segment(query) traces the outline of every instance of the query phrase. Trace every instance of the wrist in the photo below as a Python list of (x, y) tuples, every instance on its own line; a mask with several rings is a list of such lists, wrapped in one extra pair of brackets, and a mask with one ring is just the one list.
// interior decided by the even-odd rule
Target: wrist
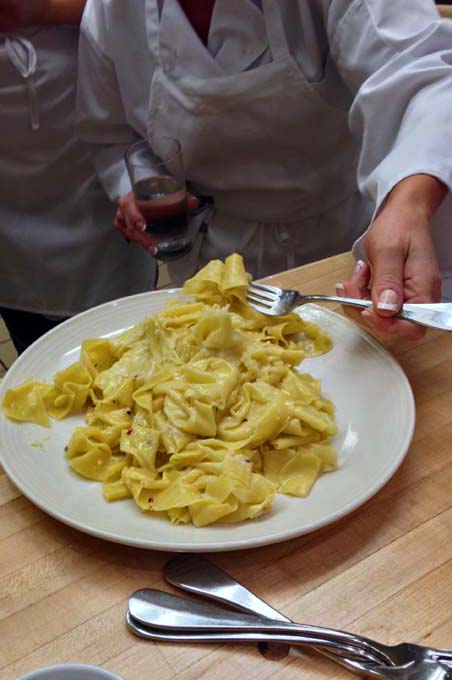
[(448, 192), (448, 187), (441, 181), (433, 176), (425, 174), (417, 174), (406, 178), (397, 184), (392, 190), (388, 196), (385, 203), (385, 207), (391, 207), (399, 209), (407, 210), (425, 219), (430, 220), (437, 211)]

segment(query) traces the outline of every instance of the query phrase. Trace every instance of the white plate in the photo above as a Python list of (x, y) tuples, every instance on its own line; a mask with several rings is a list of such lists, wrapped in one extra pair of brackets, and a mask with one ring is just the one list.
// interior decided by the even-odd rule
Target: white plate
[[(53, 424), (51, 430), (28, 424), (15, 424), (0, 414), (0, 461), (13, 481), (26, 496), (47, 513), (75, 528), (115, 542), (157, 550), (213, 552), (249, 548), (287, 540), (326, 525), (353, 511), (376, 493), (392, 476), (404, 458), (411, 440), (415, 419), (414, 400), (408, 380), (394, 358), (352, 322), (324, 308), (308, 305), (303, 308), (303, 316), (316, 320), (334, 339), (334, 349), (325, 356), (306, 360), (301, 368), (321, 379), (324, 393), (335, 402), (340, 433), (336, 439), (340, 465), (339, 471), (321, 477), (306, 500), (278, 495), (271, 512), (257, 520), (235, 525), (214, 525), (202, 528), (171, 524), (166, 520), (143, 514), (131, 500), (108, 504), (103, 498), (100, 484), (82, 479), (72, 472), (65, 461), (64, 448), (75, 426), (82, 424), (82, 416), (76, 416)], [(176, 290), (145, 293), (102, 305), (67, 321), (41, 338), (19, 358), (8, 372), (0, 387), (0, 400), (7, 389), (19, 385), (31, 377), (49, 381), (53, 374), (77, 359), (81, 342), (88, 338), (114, 335), (159, 310), (180, 293)]]

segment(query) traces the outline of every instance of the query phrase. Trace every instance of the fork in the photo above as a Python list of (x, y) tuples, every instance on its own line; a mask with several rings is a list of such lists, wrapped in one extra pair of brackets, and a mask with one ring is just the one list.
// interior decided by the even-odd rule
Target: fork
[[(161, 591), (150, 589), (143, 589), (133, 593), (129, 599), (126, 621), (131, 631), (142, 637), (156, 641), (186, 643), (204, 643), (208, 642), (235, 643), (264, 643), (291, 644), (320, 651), (317, 647), (322, 648), (323, 653), (336, 663), (354, 672), (362, 673), (367, 667), (378, 668), (387, 662), (384, 656), (366, 647), (366, 643), (360, 641), (361, 646), (354, 646), (350, 636), (339, 631), (328, 631), (334, 634), (327, 637), (322, 634), (327, 629), (315, 629), (309, 626), (309, 634), (293, 634), (289, 631), (280, 633), (262, 629), (258, 626), (266, 621), (258, 617), (249, 617), (250, 629), (241, 628), (239, 624), (248, 618), (242, 614), (238, 615), (239, 619), (231, 618), (230, 612), (210, 605), (202, 604)], [(226, 628), (212, 626), (214, 620), (225, 622), (226, 616)], [(276, 622), (266, 619), (270, 626)], [(315, 631), (320, 631), (319, 637)], [(356, 663), (350, 663), (351, 658)]]
[[(371, 300), (325, 295), (302, 295), (295, 290), (283, 289), (273, 286), (251, 282), (248, 289), (247, 298), (249, 305), (258, 312), (272, 316), (281, 316), (291, 312), (294, 308), (309, 302), (332, 302), (363, 309), (371, 308), (373, 304)], [(396, 317), (424, 326), (446, 331), (452, 331), (452, 303), (420, 303), (412, 304), (408, 303), (403, 305)]]
[[(189, 554), (182, 554), (171, 558), (164, 567), (164, 577), (167, 582), (176, 587), (201, 597), (207, 598), (241, 611), (265, 619), (269, 619), (290, 622), (288, 618), (272, 607), (206, 558)], [(393, 646), (383, 645), (372, 640), (372, 645), (387, 658), (388, 663), (398, 666), (403, 666), (410, 662), (426, 660), (430, 663), (442, 658), (443, 662), (450, 664), (452, 673), (452, 652), (408, 643)], [(350, 670), (354, 670), (354, 661), (350, 658), (338, 659), (338, 654), (324, 648), (315, 650), (327, 656), (332, 660), (341, 663)], [(279, 648), (283, 648), (283, 644), (279, 644)]]
[[(363, 636), (329, 628), (293, 623), (289, 621), (273, 620), (253, 615), (231, 612), (211, 605), (203, 604), (153, 589), (141, 589), (132, 594), (129, 599), (129, 611), (132, 617), (137, 623), (167, 634), (215, 634), (228, 633), (230, 638), (241, 633), (253, 634), (254, 639), (266, 639), (291, 644), (298, 644), (323, 648), (327, 651), (335, 650), (349, 656), (360, 656), (362, 660), (376, 662), (376, 666), (366, 663), (361, 666), (372, 671), (381, 667), (398, 667), (409, 669), (415, 665), (432, 668), (436, 664), (441, 671), (448, 672), (452, 678), (452, 650), (430, 648), (410, 643), (388, 646)], [(444, 674), (438, 676), (438, 680), (448, 677)], [(336, 656), (335, 661), (341, 661)]]
[(402, 666), (371, 666), (357, 662), (350, 662), (348, 667), (351, 671), (353, 666), (356, 672), (368, 677), (375, 678), (382, 680), (452, 680), (452, 669), (442, 663), (428, 660), (412, 661)]
[[(173, 586), (199, 596), (224, 604), (236, 610), (269, 619), (290, 622), (290, 620), (271, 606), (206, 558), (190, 554), (182, 554), (171, 558), (165, 565), (163, 573), (165, 580)], [(262, 640), (258, 645), (260, 652), (267, 658), (278, 661), (288, 655), (290, 649), (289, 645), (276, 642), (269, 644)], [(334, 654), (324, 649), (315, 649), (318, 653), (323, 654), (331, 658)], [(339, 662), (347, 666), (348, 659), (343, 662), (341, 658)]]
[[(326, 655), (333, 661), (345, 667), (350, 671), (360, 676), (383, 680), (452, 680), (452, 669), (439, 662), (427, 660), (413, 661), (401, 666), (391, 666), (368, 663), (364, 661), (326, 653)], [(182, 633), (148, 626), (133, 617), (131, 613), (127, 611), (126, 620), (128, 628), (135, 634), (143, 638), (157, 642), (188, 643), (227, 643), (262, 642), (280, 644), (286, 642), (295, 642), (291, 636), (282, 636), (259, 633), (212, 633), (195, 631)]]

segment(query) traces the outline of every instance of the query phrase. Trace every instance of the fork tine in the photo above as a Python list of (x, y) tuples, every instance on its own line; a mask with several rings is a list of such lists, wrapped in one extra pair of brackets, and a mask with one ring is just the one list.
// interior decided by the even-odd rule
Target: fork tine
[(248, 294), (252, 294), (257, 298), (261, 300), (265, 300), (267, 301), (274, 302), (279, 298), (272, 293), (267, 293), (267, 292), (256, 289), (250, 287), (248, 290)]
[(263, 291), (270, 293), (270, 292), (274, 294), (279, 294), (283, 291), (280, 288), (268, 285), (261, 284), (253, 281), (248, 285), (251, 287), (258, 288)]
[(273, 316), (277, 316), (277, 315), (272, 309), (268, 307), (264, 307), (254, 303), (250, 302), (248, 302), (249, 306), (256, 311), (262, 314)]
[(272, 306), (272, 301), (270, 300), (261, 298), (250, 293), (248, 293), (247, 296), (247, 300), (257, 304), (269, 310)]

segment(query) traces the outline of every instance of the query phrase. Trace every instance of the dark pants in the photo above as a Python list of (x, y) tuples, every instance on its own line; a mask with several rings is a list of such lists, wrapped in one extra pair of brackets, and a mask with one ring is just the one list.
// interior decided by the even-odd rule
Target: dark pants
[(8, 330), (14, 345), (18, 354), (20, 354), (37, 339), (66, 319), (51, 320), (39, 314), (5, 308), (0, 308), (0, 314)]

